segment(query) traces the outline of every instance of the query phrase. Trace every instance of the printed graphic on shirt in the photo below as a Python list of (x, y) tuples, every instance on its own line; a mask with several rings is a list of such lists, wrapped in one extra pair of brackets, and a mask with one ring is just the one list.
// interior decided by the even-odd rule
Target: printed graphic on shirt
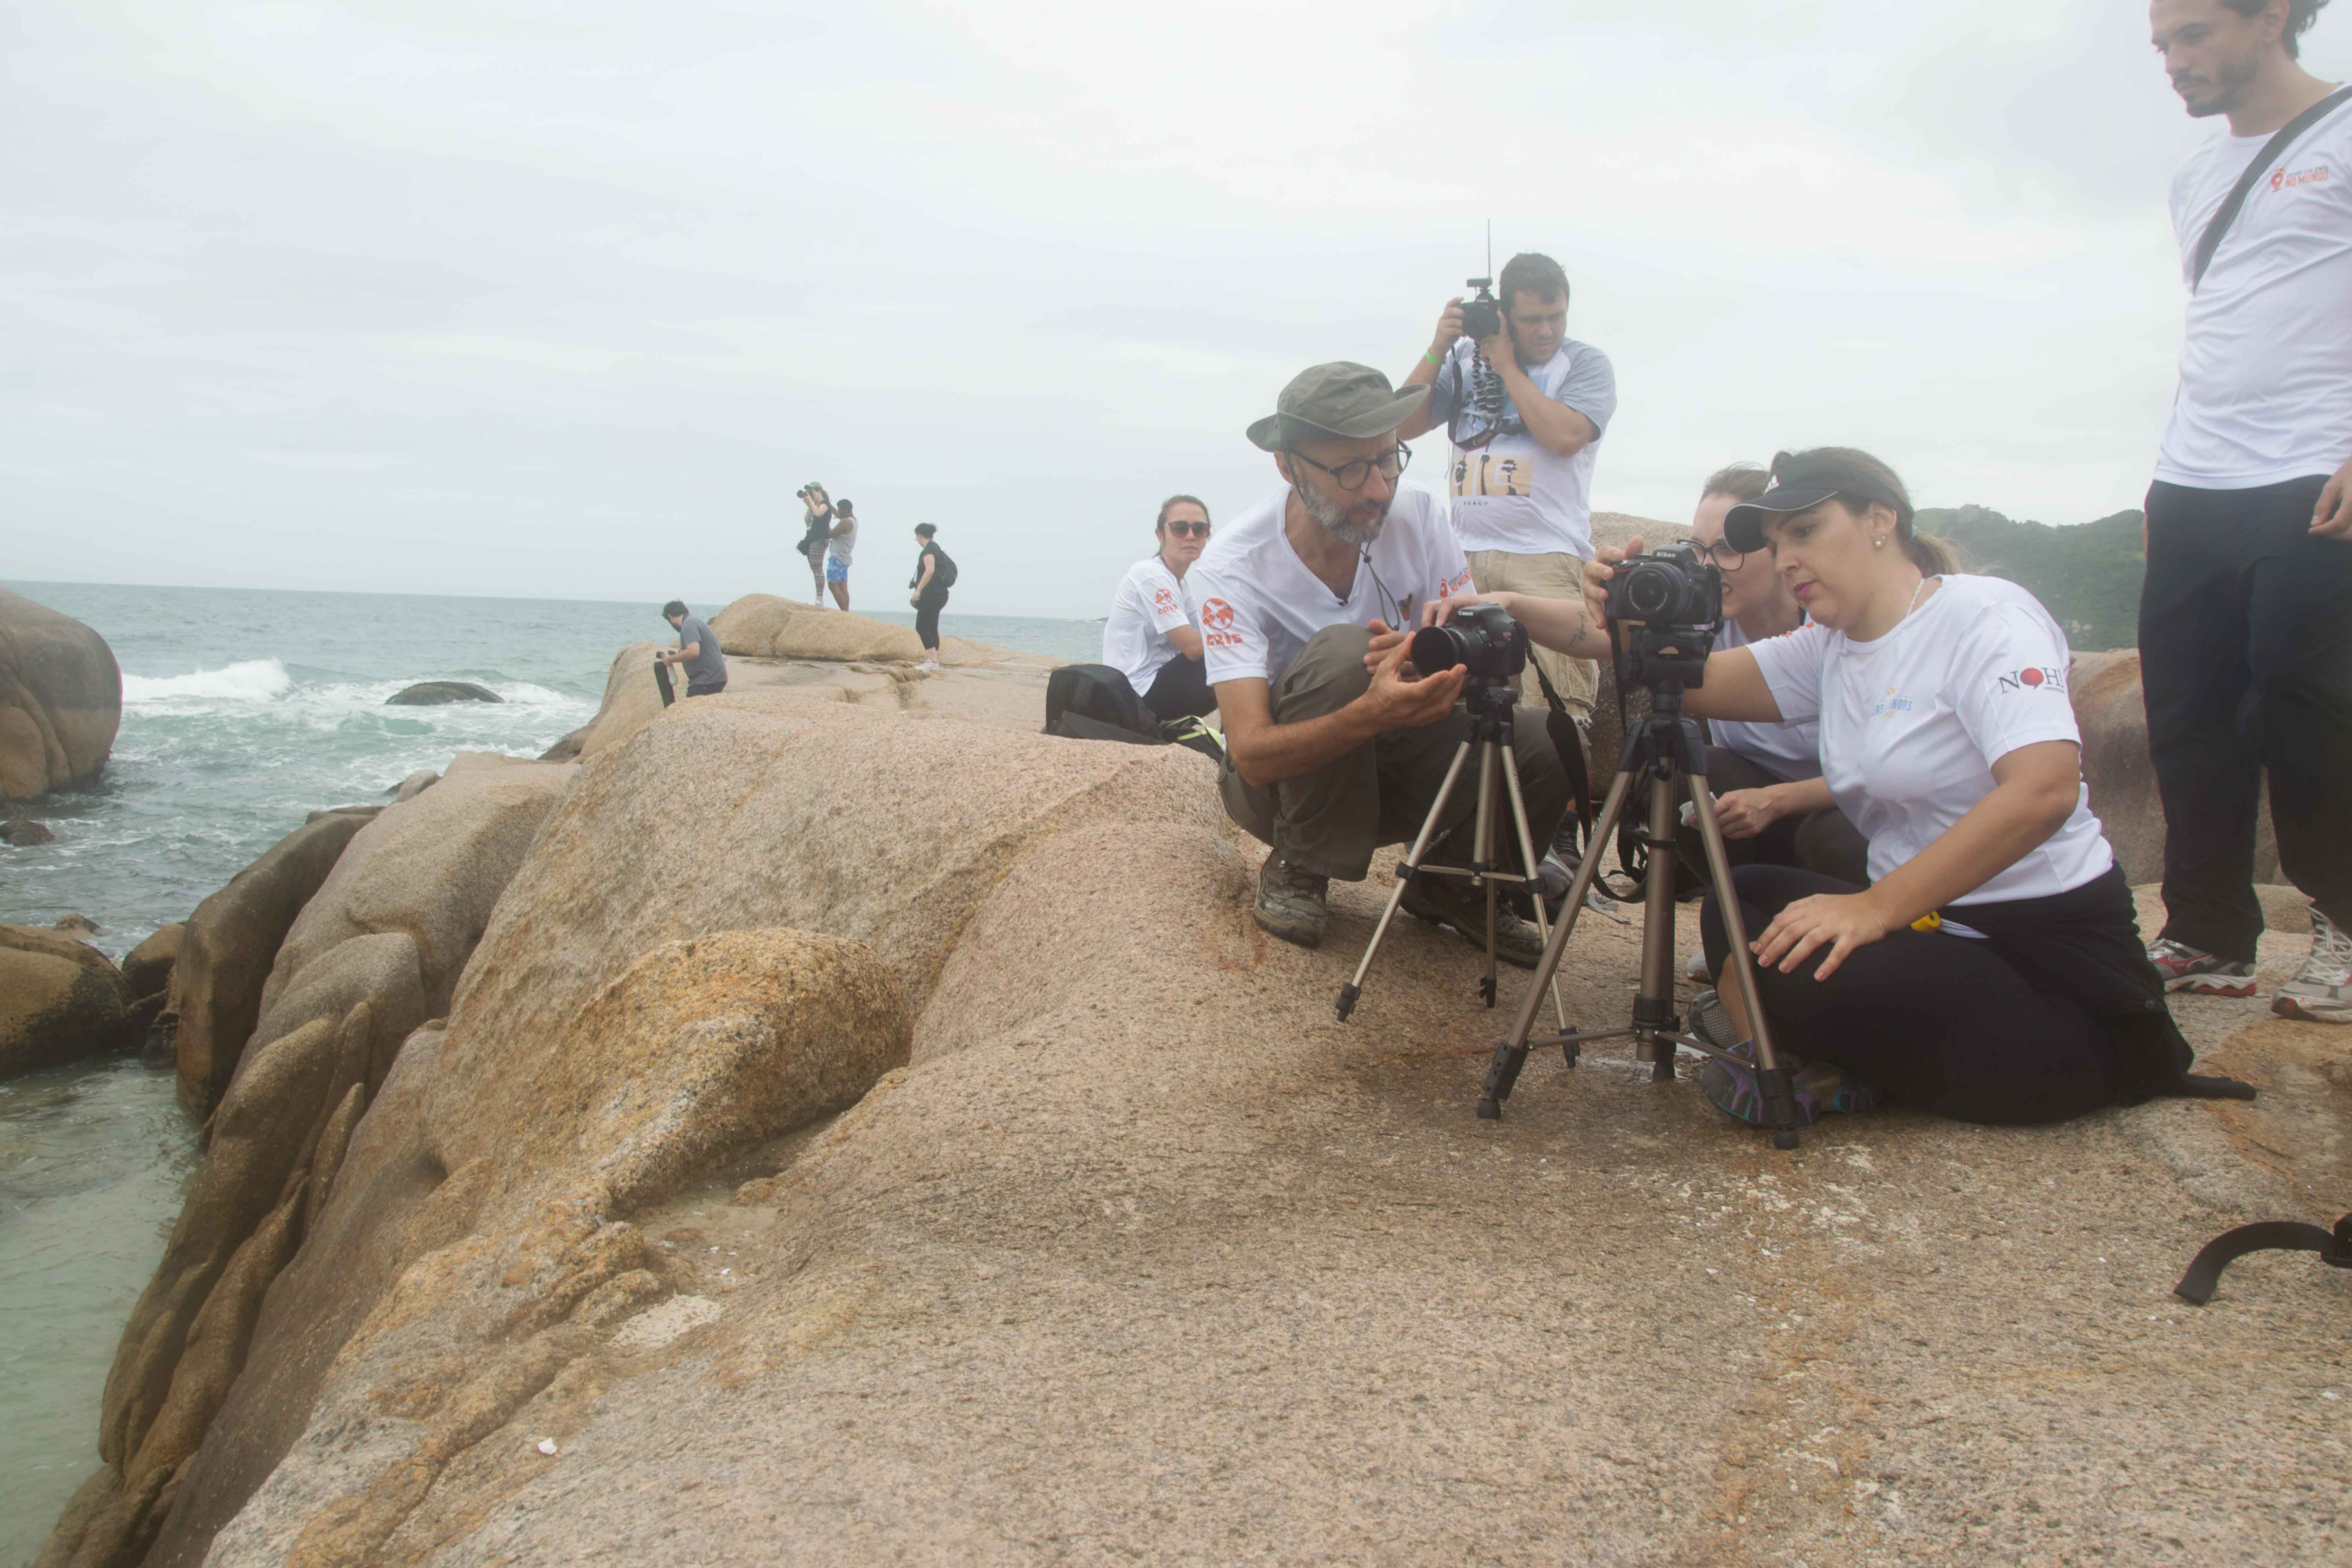
[(1441, 583), (1439, 593), (1441, 599), (1472, 592), (1472, 574), (1466, 567), (1459, 575)]
[(1996, 690), (2006, 692), (2037, 689), (2045, 689), (2063, 695), (2066, 690), (2066, 669), (2056, 667), (2027, 667), (1996, 677)]
[(1451, 492), (1455, 497), (1528, 497), (1532, 492), (1534, 478), (1532, 464), (1523, 456), (1483, 450), (1458, 452), (1452, 471)]
[(2283, 167), (2272, 174), (2270, 184), (2273, 191), (2326, 181), (2331, 177), (2331, 171), (2326, 163), (2304, 170), (2290, 172)]
[(1874, 706), (1871, 717), (1875, 718), (1890, 712), (1904, 713), (1914, 711), (1916, 704), (1913, 699), (1899, 695), (1898, 688), (1889, 687), (1885, 696)]
[(1211, 647), (1239, 647), (1245, 642), (1245, 633), (1234, 629), (1235, 616), (1232, 605), (1222, 598), (1213, 597), (1203, 602), (1201, 610), (1204, 646)]
[(1175, 594), (1165, 585), (1154, 589), (1152, 602), (1154, 613), (1159, 616), (1178, 615), (1181, 613), (1181, 607)]

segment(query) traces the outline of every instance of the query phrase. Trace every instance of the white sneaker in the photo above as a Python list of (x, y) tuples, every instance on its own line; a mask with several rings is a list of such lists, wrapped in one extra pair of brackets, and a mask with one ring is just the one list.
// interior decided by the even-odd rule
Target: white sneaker
[(1708, 966), (1705, 953), (1703, 950), (1694, 950), (1686, 956), (1685, 967), (1685, 977), (1693, 981), (1708, 981), (1712, 979), (1712, 973)]
[(2315, 905), (2308, 910), (2314, 935), (2311, 953), (2294, 978), (2283, 985), (2273, 999), (2273, 1011), (2278, 1016), (2314, 1022), (2338, 1025), (2352, 1024), (2352, 934), (2339, 929)]
[(936, 673), (941, 668), (936, 658), (925, 658), (919, 667), (921, 671), (928, 673)]

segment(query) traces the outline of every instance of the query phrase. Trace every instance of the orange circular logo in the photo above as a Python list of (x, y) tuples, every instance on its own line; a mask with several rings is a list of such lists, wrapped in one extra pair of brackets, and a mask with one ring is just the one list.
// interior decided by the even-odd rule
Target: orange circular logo
[(1234, 611), (1231, 605), (1220, 598), (1213, 598), (1205, 601), (1202, 607), (1202, 618), (1203, 626), (1216, 629), (1223, 629), (1230, 626), (1234, 619)]

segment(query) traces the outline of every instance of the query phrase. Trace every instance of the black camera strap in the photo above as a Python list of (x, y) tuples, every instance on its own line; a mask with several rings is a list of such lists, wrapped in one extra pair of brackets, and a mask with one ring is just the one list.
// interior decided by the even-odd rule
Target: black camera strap
[(2352, 99), (2352, 86), (2341, 87), (2290, 121), (2264, 146), (2245, 170), (2200, 236), (2189, 284), (2193, 295), (2209, 268), (2221, 242), (2263, 173), (2318, 121)]
[(1549, 709), (1546, 721), (1548, 733), (1568, 776), (1580, 830), (1578, 841), (1580, 847), (1588, 845), (1594, 823), (1595, 810), (1582, 733), (1538, 661), (1528, 658)]

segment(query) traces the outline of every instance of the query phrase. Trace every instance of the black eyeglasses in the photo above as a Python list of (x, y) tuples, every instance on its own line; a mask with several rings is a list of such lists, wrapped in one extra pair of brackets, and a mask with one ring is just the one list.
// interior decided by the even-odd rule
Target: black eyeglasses
[(1195, 536), (1205, 538), (1211, 533), (1211, 524), (1204, 522), (1172, 521), (1163, 525), (1169, 532), (1181, 536)]
[(1717, 567), (1727, 570), (1737, 569), (1744, 560), (1747, 552), (1739, 551), (1731, 546), (1727, 540), (1719, 539), (1712, 544), (1705, 547), (1705, 552)]
[(1342, 489), (1352, 491), (1360, 489), (1367, 483), (1375, 468), (1386, 479), (1394, 479), (1410, 465), (1411, 448), (1399, 441), (1390, 452), (1373, 459), (1360, 459), (1334, 468), (1322, 464), (1294, 450), (1287, 454), (1295, 460), (1333, 476)]

